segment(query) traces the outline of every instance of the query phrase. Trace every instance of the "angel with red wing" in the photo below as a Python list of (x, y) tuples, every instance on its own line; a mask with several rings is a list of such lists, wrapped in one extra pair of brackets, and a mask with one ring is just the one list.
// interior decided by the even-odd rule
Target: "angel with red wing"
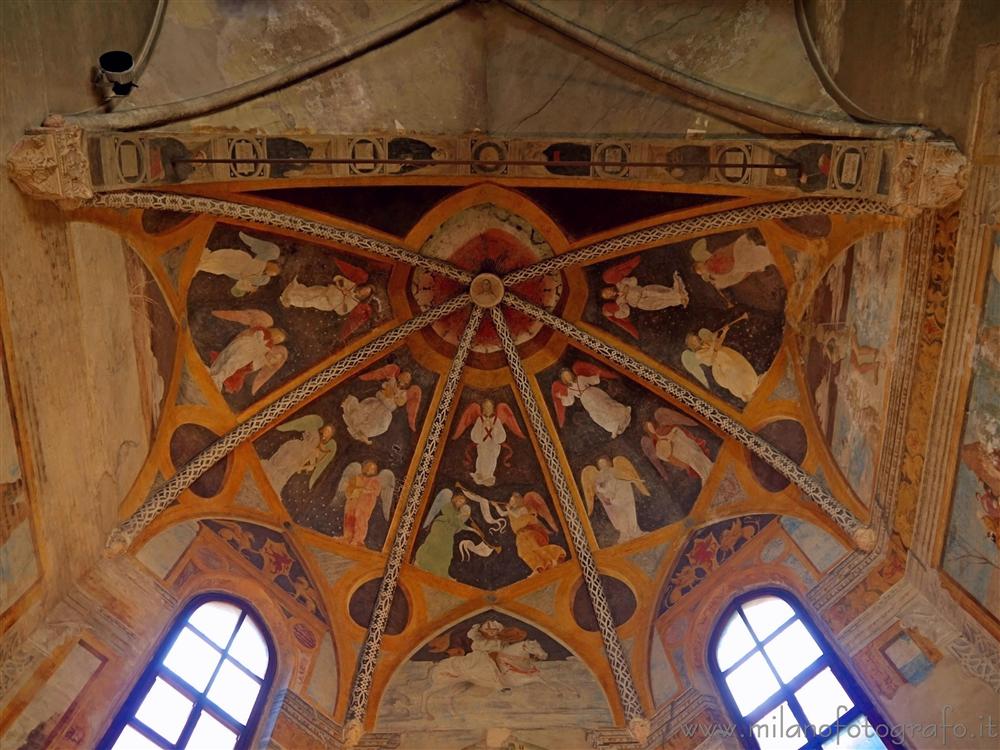
[(556, 521), (542, 496), (536, 492), (530, 491), (523, 494), (517, 492), (513, 493), (507, 506), (507, 514), (511, 529), (515, 534), (517, 554), (532, 571), (532, 575), (553, 568), (566, 558), (566, 551), (561, 546), (549, 543), (551, 534), (558, 532), (559, 528)]
[(271, 315), (260, 309), (217, 310), (212, 313), (216, 318), (239, 324), (244, 327), (221, 351), (212, 354), (210, 375), (217, 388), (227, 393), (236, 393), (242, 390), (248, 376), (255, 373), (250, 392), (255, 395), (260, 389), (285, 363), (288, 357), (288, 349), (281, 345), (287, 338), (285, 331), (275, 326)]
[(617, 375), (611, 370), (586, 362), (576, 362), (570, 367), (562, 370), (558, 379), (552, 385), (552, 397), (558, 423), (560, 427), (564, 426), (566, 410), (578, 400), (594, 422), (608, 432), (612, 438), (616, 438), (626, 430), (631, 420), (631, 407), (620, 403), (598, 387), (603, 379), (617, 379)]
[(641, 284), (632, 273), (642, 260), (639, 254), (631, 258), (608, 268), (602, 273), (602, 280), (607, 284), (599, 293), (604, 303), (601, 309), (604, 316), (634, 337), (638, 338), (638, 331), (630, 317), (632, 310), (657, 311), (676, 306), (686, 307), (689, 300), (688, 292), (678, 272), (674, 273), (672, 286), (657, 284)]
[(641, 441), (642, 450), (664, 480), (669, 481), (667, 465), (672, 465), (686, 471), (693, 476), (698, 476), (702, 483), (706, 481), (713, 466), (713, 461), (708, 453), (706, 441), (696, 435), (690, 428), (700, 426), (699, 422), (673, 409), (662, 407), (654, 412), (654, 421), (647, 421), (644, 425), (645, 434)]
[(371, 444), (371, 439), (383, 434), (389, 429), (396, 409), (405, 406), (410, 430), (415, 432), (417, 415), (422, 395), (422, 390), (419, 385), (413, 383), (411, 373), (394, 364), (389, 364), (360, 375), (359, 379), (363, 381), (380, 381), (381, 385), (374, 394), (360, 400), (354, 395), (347, 396), (341, 405), (344, 421), (352, 437), (366, 444)]
[(379, 304), (373, 287), (369, 282), (369, 273), (363, 269), (338, 259), (334, 258), (334, 263), (340, 273), (334, 276), (333, 283), (326, 285), (307, 286), (299, 282), (297, 276), (286, 286), (281, 295), (280, 300), (285, 307), (309, 308), (324, 311), (331, 311), (345, 320), (339, 334), (340, 338), (344, 340), (370, 320), (374, 315), (373, 305)]
[(471, 425), (469, 437), (476, 450), (475, 469), (470, 475), (474, 482), (480, 486), (491, 487), (496, 483), (495, 473), (498, 461), (502, 452), (506, 451), (505, 465), (509, 467), (509, 459), (512, 452), (507, 443), (508, 431), (523, 440), (525, 436), (517, 422), (511, 407), (503, 402), (496, 403), (488, 398), (480, 402), (472, 402), (463, 410), (452, 436), (452, 440), (459, 439)]

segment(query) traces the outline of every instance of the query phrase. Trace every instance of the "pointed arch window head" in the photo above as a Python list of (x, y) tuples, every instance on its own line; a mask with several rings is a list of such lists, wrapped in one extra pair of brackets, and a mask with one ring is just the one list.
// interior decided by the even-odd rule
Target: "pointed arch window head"
[(270, 638), (255, 615), (244, 603), (232, 598), (213, 595), (194, 599), (179, 616), (118, 714), (100, 745), (103, 750), (145, 750), (149, 749), (196, 750), (239, 750), (249, 745), (274, 673), (274, 651)]
[(879, 750), (902, 747), (890, 735), (888, 726), (797, 602), (783, 591), (767, 590), (744, 595), (731, 604), (717, 628), (710, 643), (710, 659), (717, 682), (744, 746), (750, 750)]

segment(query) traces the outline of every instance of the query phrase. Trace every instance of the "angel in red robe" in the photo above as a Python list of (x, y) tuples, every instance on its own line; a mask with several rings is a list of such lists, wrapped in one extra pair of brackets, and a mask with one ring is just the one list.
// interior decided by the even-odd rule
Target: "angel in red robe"
[(287, 338), (285, 331), (274, 326), (274, 321), (271, 315), (260, 309), (217, 310), (212, 313), (215, 317), (242, 325), (245, 329), (239, 333), (219, 352), (212, 354), (210, 373), (212, 380), (219, 389), (228, 393), (236, 393), (242, 390), (247, 377), (255, 373), (250, 393), (255, 394), (287, 362), (288, 349), (281, 345)]
[(504, 465), (509, 466), (510, 447), (506, 445), (508, 430), (522, 440), (525, 436), (517, 422), (510, 406), (504, 402), (497, 403), (487, 398), (480, 403), (472, 402), (464, 410), (452, 435), (452, 440), (458, 439), (471, 426), (471, 430), (469, 436), (476, 450), (475, 469), (470, 475), (476, 484), (488, 487), (494, 486), (496, 482), (495, 472), (501, 452), (506, 449), (508, 455)]
[(417, 415), (422, 394), (420, 386), (413, 384), (411, 373), (394, 364), (389, 364), (358, 376), (363, 381), (381, 381), (381, 385), (376, 393), (361, 400), (352, 395), (345, 398), (341, 405), (344, 421), (352, 437), (366, 444), (371, 444), (371, 439), (383, 434), (389, 429), (395, 410), (402, 406), (406, 407), (408, 421), (411, 431), (415, 431)]
[(672, 286), (656, 284), (640, 284), (637, 278), (631, 275), (641, 261), (641, 256), (637, 255), (605, 270), (602, 275), (602, 280), (608, 285), (600, 290), (600, 298), (605, 301), (601, 309), (604, 316), (634, 337), (638, 339), (638, 331), (630, 318), (632, 309), (647, 311), (657, 311), (676, 306), (686, 307), (689, 300), (688, 292), (678, 272), (674, 273)]
[(299, 282), (296, 277), (286, 286), (281, 295), (280, 300), (283, 306), (305, 308), (334, 312), (339, 317), (344, 318), (344, 323), (339, 332), (340, 339), (346, 340), (349, 336), (368, 322), (373, 316), (373, 303), (377, 304), (374, 287), (368, 283), (369, 274), (363, 269), (335, 258), (332, 260), (340, 273), (334, 276), (333, 283), (326, 285), (307, 286)]
[(613, 439), (622, 434), (631, 422), (631, 407), (620, 403), (598, 387), (602, 379), (617, 379), (617, 375), (611, 371), (596, 365), (584, 362), (575, 362), (570, 369), (563, 369), (558, 379), (552, 385), (552, 397), (558, 423), (560, 427), (564, 426), (566, 410), (578, 400), (594, 422), (607, 431)]

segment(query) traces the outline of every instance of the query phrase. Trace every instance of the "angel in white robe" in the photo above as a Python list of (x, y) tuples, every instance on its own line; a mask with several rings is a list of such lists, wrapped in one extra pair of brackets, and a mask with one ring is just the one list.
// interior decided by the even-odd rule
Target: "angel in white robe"
[(235, 393), (241, 391), (248, 376), (256, 372), (251, 389), (251, 394), (256, 394), (260, 389), (285, 363), (288, 357), (288, 349), (281, 345), (287, 337), (283, 330), (274, 326), (274, 321), (270, 314), (258, 309), (240, 310), (219, 310), (212, 313), (217, 318), (241, 324), (245, 328), (233, 338), (222, 351), (213, 354), (210, 375), (216, 386), (227, 393)]
[(243, 249), (225, 248), (214, 250), (204, 248), (197, 271), (226, 276), (236, 281), (229, 293), (236, 297), (241, 297), (258, 289), (266, 284), (280, 273), (280, 247), (275, 243), (255, 238), (241, 231), (238, 238), (251, 249), (252, 255)]
[(267, 459), (262, 462), (264, 472), (275, 491), (280, 495), (288, 481), (296, 474), (310, 471), (309, 487), (310, 491), (336, 455), (337, 445), (333, 438), (334, 430), (333, 424), (326, 424), (320, 415), (309, 414), (279, 425), (275, 429), (280, 432), (298, 432), (300, 436), (286, 441)]
[(630, 316), (633, 309), (648, 311), (657, 311), (677, 306), (686, 307), (689, 300), (688, 292), (678, 272), (674, 273), (672, 286), (657, 284), (641, 284), (635, 276), (631, 275), (641, 261), (641, 255), (636, 256), (603, 271), (602, 280), (609, 285), (601, 289), (600, 298), (605, 301), (601, 309), (604, 316), (634, 337), (638, 339), (638, 331)]
[(707, 451), (707, 443), (689, 429), (700, 425), (700, 423), (673, 409), (659, 407), (654, 414), (654, 421), (647, 421), (644, 425), (645, 434), (641, 441), (642, 450), (664, 480), (670, 482), (667, 465), (672, 465), (699, 477), (702, 483), (706, 481), (713, 466), (713, 462)]
[(594, 465), (588, 465), (581, 471), (581, 484), (585, 498), (588, 515), (593, 514), (595, 497), (599, 500), (609, 520), (618, 533), (617, 543), (626, 542), (641, 535), (642, 531), (638, 525), (636, 513), (636, 491), (647, 498), (650, 494), (649, 489), (638, 473), (633, 464), (624, 456), (617, 456), (612, 459), (606, 456), (600, 456)]
[(696, 241), (691, 248), (691, 255), (694, 261), (694, 269), (702, 279), (719, 291), (737, 285), (752, 274), (764, 270), (773, 264), (771, 253), (766, 245), (758, 244), (751, 239), (749, 234), (744, 233), (734, 241), (713, 251), (708, 250), (707, 241), (703, 238)]
[(502, 402), (497, 404), (491, 399), (484, 399), (482, 403), (472, 402), (464, 410), (452, 435), (452, 440), (458, 439), (471, 426), (469, 437), (476, 450), (475, 469), (470, 475), (475, 483), (482, 486), (491, 487), (496, 483), (495, 473), (499, 458), (504, 448), (510, 451), (506, 443), (508, 435), (507, 430), (520, 439), (525, 437), (509, 405)]
[(609, 433), (612, 439), (622, 434), (631, 422), (631, 407), (620, 403), (597, 386), (605, 379), (616, 379), (617, 375), (610, 370), (585, 362), (575, 362), (571, 369), (563, 369), (558, 379), (551, 385), (552, 397), (558, 423), (560, 427), (564, 426), (566, 410), (578, 400), (593, 421)]
[(705, 388), (710, 387), (702, 366), (709, 367), (716, 382), (742, 401), (749, 402), (759, 385), (761, 376), (757, 374), (750, 362), (739, 352), (723, 344), (731, 326), (748, 318), (745, 312), (743, 315), (714, 332), (704, 328), (695, 333), (689, 333), (685, 339), (688, 348), (681, 355), (682, 364)]
[(351, 395), (345, 398), (341, 405), (344, 421), (352, 437), (366, 444), (371, 444), (371, 439), (385, 433), (390, 427), (395, 410), (405, 405), (409, 424), (411, 431), (416, 431), (416, 420), (422, 393), (421, 387), (412, 383), (412, 375), (395, 364), (390, 364), (360, 375), (359, 379), (363, 381), (381, 381), (381, 385), (375, 394), (360, 400), (355, 396)]
[(344, 470), (335, 492), (333, 504), (336, 508), (344, 507), (343, 527), (341, 541), (354, 546), (364, 546), (370, 521), (377, 501), (381, 498), (381, 508), (384, 519), (389, 520), (395, 487), (395, 477), (392, 471), (388, 469), (380, 470), (376, 462), (370, 460), (362, 462), (351, 462)]
[(369, 275), (364, 269), (334, 258), (333, 263), (341, 273), (335, 275), (331, 284), (310, 286), (300, 283), (297, 276), (286, 286), (280, 297), (281, 304), (285, 307), (309, 308), (333, 313), (345, 321), (339, 333), (340, 339), (345, 339), (369, 321), (373, 315), (372, 303), (377, 303), (374, 293), (374, 287), (368, 283)]

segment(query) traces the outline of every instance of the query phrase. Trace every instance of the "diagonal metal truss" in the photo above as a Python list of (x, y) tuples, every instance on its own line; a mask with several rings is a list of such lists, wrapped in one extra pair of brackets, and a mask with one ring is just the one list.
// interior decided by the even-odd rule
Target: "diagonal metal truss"
[(202, 214), (251, 222), (334, 242), (383, 258), (419, 267), (462, 283), (471, 283), (472, 274), (441, 260), (421, 255), (403, 247), (354, 231), (280, 212), (272, 209), (208, 197), (150, 191), (121, 191), (97, 195), (85, 205), (92, 207), (113, 208), (134, 208), (164, 210), (195, 214)]
[(168, 480), (155, 489), (139, 508), (111, 531), (106, 546), (111, 554), (121, 554), (131, 545), (137, 535), (145, 528), (188, 487), (219, 461), (248, 439), (274, 424), (329, 383), (362, 366), (414, 332), (470, 304), (469, 294), (461, 294), (403, 323), (328, 366), (253, 416), (238, 425), (203, 450)]
[(606, 652), (627, 721), (641, 733), (639, 725), (645, 721), (629, 665), (616, 629), (601, 579), (585, 532), (570, 491), (568, 481), (560, 463), (551, 437), (543, 419), (538, 401), (533, 392), (505, 318), (499, 307), (493, 307), (491, 311), (492, 320), (501, 342), (515, 384), (544, 458), (559, 501), (597, 620)]
[(635, 375), (648, 384), (666, 392), (673, 398), (719, 428), (726, 434), (740, 443), (797, 486), (863, 548), (869, 548), (874, 542), (874, 533), (818, 483), (816, 479), (774, 446), (680, 384), (620, 350), (514, 294), (508, 293), (504, 298), (505, 304), (540, 321)]
[(513, 271), (503, 277), (504, 286), (508, 288), (525, 281), (556, 272), (567, 267), (586, 264), (612, 254), (668, 240), (713, 230), (728, 229), (764, 221), (827, 214), (892, 214), (887, 204), (869, 199), (829, 197), (818, 197), (757, 204), (668, 222), (609, 238)]
[(452, 362), (422, 452), (419, 464), (410, 487), (388, 557), (353, 684), (350, 703), (347, 713), (347, 734), (350, 744), (355, 744), (360, 737), (384, 633), (409, 540), (420, 504), (434, 465), (441, 440), (471, 347), (473, 339), (478, 330), (483, 317), (483, 308), (474, 306)]

